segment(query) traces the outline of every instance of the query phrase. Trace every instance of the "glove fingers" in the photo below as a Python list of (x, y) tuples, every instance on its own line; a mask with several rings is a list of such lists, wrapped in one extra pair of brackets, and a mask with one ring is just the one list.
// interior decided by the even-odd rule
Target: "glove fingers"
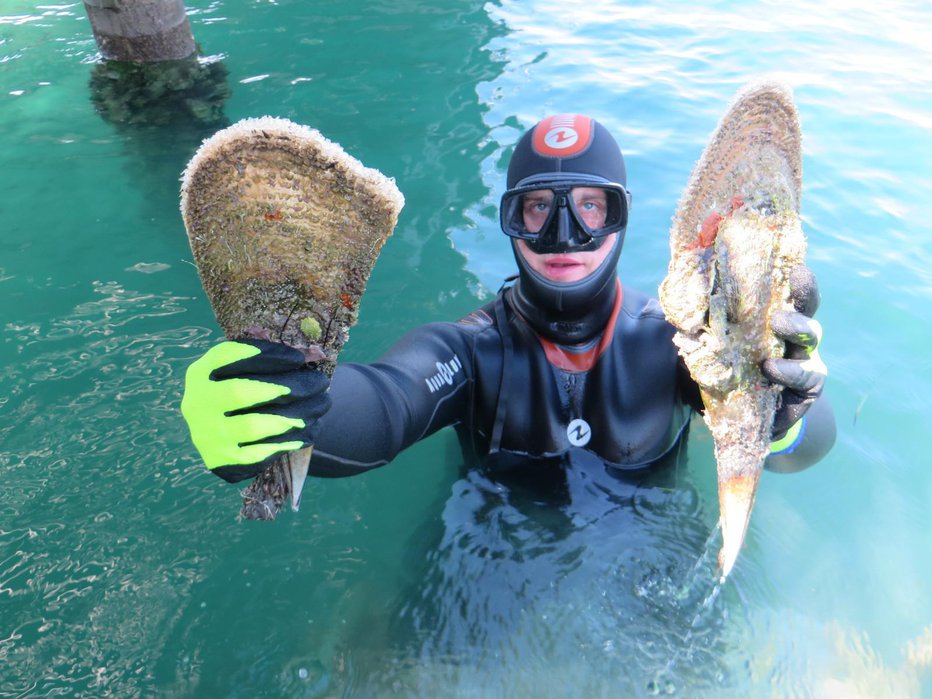
[(181, 405), (183, 415), (193, 429), (208, 434), (212, 431), (211, 425), (224, 416), (252, 409), (256, 406), (273, 402), (289, 392), (289, 388), (262, 381), (239, 379), (229, 379), (222, 381), (212, 381), (208, 377), (210, 370), (209, 362), (205, 363), (204, 359), (210, 359), (210, 352), (192, 364), (187, 371), (185, 393)]
[(774, 440), (782, 438), (792, 425), (799, 421), (806, 412), (811, 404), (816, 399), (798, 395), (790, 391), (783, 391), (782, 396), (783, 402), (776, 414), (772, 428), (772, 439)]
[(769, 380), (802, 395), (817, 395), (821, 392), (826, 376), (825, 366), (819, 358), (815, 355), (807, 360), (800, 360), (773, 358), (765, 360), (761, 366), (762, 372)]
[(285, 417), (279, 415), (263, 413), (250, 413), (228, 417), (226, 427), (230, 434), (234, 434), (238, 443), (242, 446), (262, 441), (266, 441), (287, 433), (294, 429), (302, 429), (306, 426), (302, 419)]
[(299, 400), (283, 405), (274, 407), (274, 414), (289, 418), (295, 418), (307, 421), (317, 420), (327, 412), (331, 406), (331, 399), (328, 393), (324, 393)]
[[(771, 329), (775, 336), (783, 340), (793, 347), (787, 347), (787, 356), (799, 359), (809, 356), (818, 346), (821, 340), (822, 328), (818, 321), (799, 312), (779, 311), (773, 314), (771, 322)], [(795, 351), (798, 347), (802, 352)]]
[(246, 374), (238, 376), (236, 380), (242, 379), (265, 383), (284, 387), (287, 391), (282, 392), (280, 399), (276, 400), (269, 398), (271, 404), (286, 403), (322, 394), (326, 392), (329, 386), (330, 380), (323, 372), (312, 369), (299, 369), (284, 373)]
[(261, 464), (266, 465), (274, 458), (290, 451), (294, 451), (302, 448), (307, 445), (300, 441), (295, 440), (291, 441), (274, 443), (264, 443), (244, 446), (240, 450), (243, 457), (243, 461), (252, 464)]
[(267, 375), (288, 372), (302, 367), (305, 363), (304, 355), (301, 351), (283, 344), (263, 340), (245, 339), (222, 342), (210, 350), (204, 357), (211, 356), (211, 352), (217, 350), (211, 378), (218, 380), (231, 377), (240, 377), (253, 374)]
[[(270, 403), (233, 414), (232, 417), (249, 419), (261, 417), (289, 421), (291, 424), (271, 422), (266, 424), (286, 427), (284, 431), (273, 434), (271, 431), (261, 435), (257, 432), (251, 433), (248, 438), (241, 432), (234, 432), (242, 443), (260, 441), (267, 443), (272, 443), (290, 440), (299, 440), (306, 445), (315, 442), (319, 427), (319, 420), (329, 409), (332, 403), (328, 392), (323, 392), (302, 399), (280, 404)], [(262, 413), (254, 412), (261, 409)]]
[(791, 271), (789, 277), (790, 295), (795, 309), (799, 312), (810, 317), (814, 316), (820, 304), (820, 296), (815, 275), (808, 267), (801, 265)]
[(257, 390), (255, 399), (244, 398), (234, 408), (227, 411), (228, 415), (235, 415), (253, 412), (268, 412), (276, 414), (300, 417), (306, 415), (319, 418), (330, 406), (330, 399), (328, 394), (329, 378), (321, 372), (313, 370), (307, 370), (278, 375), (249, 375), (235, 379), (228, 379), (220, 383), (227, 392), (226, 385), (241, 381), (246, 386), (240, 390), (248, 396), (249, 386), (267, 386), (260, 394)]
[(259, 444), (238, 448), (234, 462), (222, 466), (210, 467), (211, 472), (230, 483), (235, 483), (257, 476), (263, 471), (277, 458), (284, 453), (298, 449), (304, 446), (299, 442), (287, 442), (276, 444)]
[(217, 407), (221, 408), (223, 413), (230, 415), (255, 410), (265, 405), (274, 405), (278, 403), (288, 401), (288, 387), (269, 382), (237, 378), (216, 382), (215, 393), (218, 401)]
[(791, 427), (800, 421), (808, 409), (822, 393), (828, 371), (818, 355), (818, 346), (821, 339), (821, 325), (812, 319), (820, 304), (820, 296), (815, 275), (808, 267), (802, 265), (791, 271), (789, 278), (790, 296), (795, 312), (782, 312), (774, 314), (771, 324), (774, 335), (786, 342), (785, 358), (766, 359), (760, 366), (765, 376), (775, 383), (785, 387), (781, 394), (781, 404), (775, 416), (772, 432), (772, 439), (782, 439)]

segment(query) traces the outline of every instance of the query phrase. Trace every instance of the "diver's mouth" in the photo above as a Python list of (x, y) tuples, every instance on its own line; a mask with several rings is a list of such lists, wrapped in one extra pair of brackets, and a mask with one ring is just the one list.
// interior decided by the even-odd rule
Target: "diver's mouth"
[(544, 270), (547, 277), (555, 281), (567, 280), (577, 276), (580, 272), (585, 270), (585, 266), (580, 262), (569, 256), (561, 255), (556, 255), (547, 259), (544, 263)]

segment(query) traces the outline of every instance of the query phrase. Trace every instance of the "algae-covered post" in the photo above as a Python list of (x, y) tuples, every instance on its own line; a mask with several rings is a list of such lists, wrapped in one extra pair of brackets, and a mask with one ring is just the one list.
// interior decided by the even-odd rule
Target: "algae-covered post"
[(191, 139), (193, 147), (205, 137), (204, 129), (212, 131), (227, 125), (223, 107), (230, 93), (227, 83), (227, 70), (219, 60), (201, 57), (182, 0), (83, 0), (102, 59), (94, 66), (90, 79), (91, 98), (96, 110), (104, 120), (120, 128), (181, 127), (200, 131)]
[(84, 5), (90, 21), (98, 48), (105, 59), (139, 63), (186, 59), (196, 53), (196, 45), (185, 10), (183, 0), (84, 0)]

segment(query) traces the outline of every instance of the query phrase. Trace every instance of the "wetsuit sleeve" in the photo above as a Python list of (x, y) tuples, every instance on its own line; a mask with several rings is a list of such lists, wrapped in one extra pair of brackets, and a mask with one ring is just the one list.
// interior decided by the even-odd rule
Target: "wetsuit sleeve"
[(827, 454), (834, 444), (836, 436), (836, 426), (833, 409), (824, 392), (809, 408), (799, 422), (799, 427), (792, 439), (788, 440), (776, 453), (770, 453), (763, 466), (770, 471), (784, 473), (791, 473), (803, 470), (815, 464)]
[(342, 363), (337, 366), (330, 389), (332, 408), (321, 420), (310, 471), (314, 475), (328, 477), (350, 476), (386, 464), (406, 447), (446, 426), (454, 425), (465, 417), (471, 380), (471, 339), (462, 325), (451, 323), (433, 323), (410, 332), (376, 362), (371, 364)]

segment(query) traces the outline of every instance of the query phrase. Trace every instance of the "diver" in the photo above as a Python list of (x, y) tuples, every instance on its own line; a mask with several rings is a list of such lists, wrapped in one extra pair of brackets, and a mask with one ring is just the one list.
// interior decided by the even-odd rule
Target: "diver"
[[(257, 476), (275, 456), (314, 443), (310, 474), (327, 477), (351, 476), (384, 465), (405, 448), (445, 427), (455, 427), (468, 460), (492, 469), (506, 469), (512, 464), (555, 463), (581, 449), (613, 469), (634, 472), (652, 467), (674, 452), (686, 437), (691, 416), (703, 408), (701, 396), (672, 343), (674, 332), (655, 299), (620, 282), (616, 272), (631, 206), (623, 155), (613, 136), (598, 121), (582, 115), (557, 115), (542, 120), (521, 137), (510, 160), (500, 210), (501, 230), (509, 236), (519, 273), (491, 302), (458, 321), (430, 323), (410, 331), (375, 363), (339, 363), (331, 379), (304, 365), (303, 353), (284, 345), (252, 339), (227, 340), (211, 348), (188, 368), (182, 409), (194, 443), (208, 469), (231, 483)], [(835, 442), (835, 421), (830, 405), (822, 395), (827, 371), (816, 350), (822, 330), (813, 316), (820, 298), (814, 276), (807, 268), (798, 268), (791, 279), (795, 311), (776, 314), (771, 323), (776, 336), (786, 343), (785, 357), (765, 360), (761, 368), (767, 379), (783, 387), (765, 468), (782, 472), (800, 471), (821, 459)]]

